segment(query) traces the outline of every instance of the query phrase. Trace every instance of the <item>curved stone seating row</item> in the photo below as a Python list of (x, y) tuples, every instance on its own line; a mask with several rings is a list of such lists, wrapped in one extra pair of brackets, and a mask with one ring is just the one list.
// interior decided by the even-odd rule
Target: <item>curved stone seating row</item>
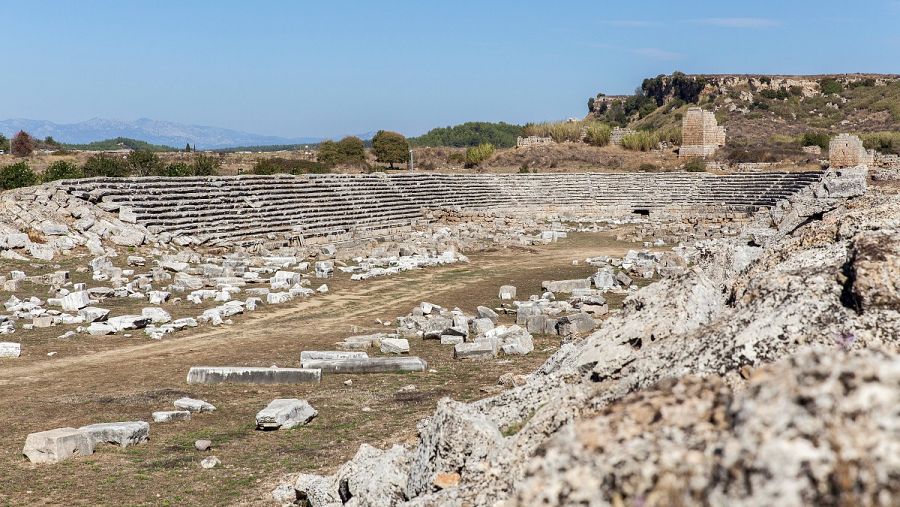
[(166, 233), (175, 236), (193, 236), (210, 243), (249, 243), (276, 236), (304, 239), (357, 237), (404, 230), (425, 219), (424, 210), (447, 207), (469, 210), (528, 210), (535, 207), (579, 211), (610, 208), (633, 211), (665, 208), (682, 209), (714, 209), (750, 212), (771, 206), (822, 178), (822, 172), (793, 173), (789, 172), (718, 175), (703, 173), (568, 173), (546, 174), (466, 174), (416, 173), (351, 175), (347, 174), (160, 178), (99, 178), (63, 181), (58, 184), (70, 194), (112, 211), (126, 210), (139, 223), (155, 234)]

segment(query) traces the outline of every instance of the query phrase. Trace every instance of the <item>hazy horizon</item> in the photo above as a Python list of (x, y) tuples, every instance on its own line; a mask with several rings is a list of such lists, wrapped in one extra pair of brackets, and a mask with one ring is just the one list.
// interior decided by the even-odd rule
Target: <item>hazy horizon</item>
[(814, 74), (855, 72), (900, 73), (888, 55), (899, 52), (900, 40), (894, 29), (900, 17), (900, 1), (876, 0), (864, 8), (848, 9), (846, 2), (776, 2), (768, 0), (751, 5), (714, 2), (647, 2), (638, 8), (577, 0), (560, 4), (500, 1), (487, 6), (472, 1), (422, 5), (408, 1), (387, 4), (268, 2), (260, 6), (231, 1), (181, 3), (162, 1), (150, 6), (102, 1), (80, 4), (57, 1), (35, 3), (3, 2), (6, 40), (12, 42), (0, 62), (8, 71), (0, 86), (4, 100), (0, 119), (23, 118), (69, 124), (96, 118), (130, 121), (142, 118), (235, 130), (280, 137), (326, 137), (388, 129), (416, 136), (432, 128), (472, 121), (530, 122), (585, 115), (587, 98), (601, 91), (610, 94), (630, 93), (646, 77), (678, 70), (690, 73)]

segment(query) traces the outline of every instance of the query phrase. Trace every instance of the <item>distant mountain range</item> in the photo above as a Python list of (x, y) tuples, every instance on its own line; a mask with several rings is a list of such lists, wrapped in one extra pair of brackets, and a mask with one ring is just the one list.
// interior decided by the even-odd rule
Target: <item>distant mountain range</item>
[[(206, 126), (188, 125), (144, 118), (133, 121), (121, 121), (96, 118), (82, 122), (69, 124), (60, 124), (43, 120), (18, 119), (0, 120), (0, 132), (9, 138), (22, 129), (40, 140), (52, 135), (56, 141), (67, 144), (84, 144), (112, 138), (123, 137), (145, 141), (152, 144), (163, 145), (180, 148), (189, 143), (199, 149), (214, 149), (250, 146), (307, 144), (319, 143), (326, 138), (309, 137), (291, 138), (262, 135), (228, 129)], [(372, 137), (368, 134), (364, 134), (363, 140)]]

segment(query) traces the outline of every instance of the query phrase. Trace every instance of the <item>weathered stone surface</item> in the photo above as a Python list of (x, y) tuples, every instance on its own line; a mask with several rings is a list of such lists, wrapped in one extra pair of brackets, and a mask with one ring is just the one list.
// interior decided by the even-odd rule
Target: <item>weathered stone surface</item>
[(90, 297), (87, 291), (76, 291), (69, 294), (62, 298), (61, 303), (62, 309), (65, 311), (77, 311), (90, 305), (91, 303)]
[(281, 384), (304, 383), (318, 383), (321, 379), (321, 370), (306, 368), (274, 368), (252, 367), (193, 367), (188, 371), (187, 382), (191, 384), (241, 383), (254, 384)]
[(29, 434), (22, 452), (32, 463), (57, 463), (78, 456), (85, 456), (93, 454), (94, 447), (91, 438), (86, 432), (73, 428), (59, 428), (57, 429)]
[(212, 412), (216, 410), (215, 406), (205, 401), (186, 397), (182, 397), (174, 402), (174, 406), (179, 409), (195, 413), (204, 412)]
[(153, 422), (159, 423), (183, 421), (190, 420), (191, 418), (191, 412), (186, 410), (179, 410), (175, 411), (157, 411), (152, 413)]
[(591, 281), (590, 277), (585, 279), (562, 280), (556, 281), (546, 281), (542, 282), (542, 288), (547, 291), (555, 293), (559, 292), (566, 293), (570, 293), (577, 289), (589, 289), (591, 286)]
[(301, 351), (300, 358), (301, 362), (313, 360), (326, 360), (349, 359), (364, 359), (369, 357), (366, 352), (358, 351)]
[(83, 426), (79, 429), (87, 434), (90, 438), (94, 447), (99, 444), (104, 443), (108, 443), (125, 447), (138, 444), (149, 440), (149, 436), (150, 428), (148, 423), (143, 421), (130, 421), (128, 422), (100, 423)]
[(404, 356), (402, 357), (377, 357), (358, 359), (345, 359), (331, 360), (321, 359), (304, 361), (301, 365), (305, 368), (312, 368), (327, 373), (393, 373), (426, 371), (427, 363), (419, 357), (413, 356)]
[(14, 342), (0, 342), (0, 358), (18, 358), (21, 353), (21, 347), (20, 343)]
[(257, 429), (267, 430), (284, 429), (290, 429), (300, 425), (304, 425), (314, 418), (318, 413), (306, 400), (294, 399), (275, 399), (266, 407), (256, 414), (256, 419)]
[(454, 359), (479, 359), (492, 358), (496, 356), (496, 350), (494, 344), (488, 340), (478, 340), (478, 341), (467, 343), (459, 343), (454, 346)]
[(389, 354), (408, 354), (410, 350), (409, 340), (397, 338), (386, 338), (381, 340), (380, 349), (382, 353)]
[(500, 287), (499, 293), (498, 297), (502, 300), (511, 300), (515, 299), (516, 295), (516, 287), (508, 285), (505, 285)]

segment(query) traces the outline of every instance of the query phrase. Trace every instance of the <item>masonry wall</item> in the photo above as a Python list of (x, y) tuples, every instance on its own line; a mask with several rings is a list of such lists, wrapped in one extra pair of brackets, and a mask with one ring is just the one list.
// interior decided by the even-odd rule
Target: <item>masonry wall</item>
[(874, 162), (874, 153), (871, 154), (866, 151), (860, 138), (854, 135), (844, 133), (832, 138), (829, 144), (829, 163), (832, 168), (852, 167), (860, 165), (872, 165)]
[(705, 111), (698, 107), (690, 107), (682, 120), (682, 145), (678, 156), (685, 157), (704, 157), (714, 154), (718, 147), (724, 145), (726, 133), (725, 127), (717, 124), (714, 113)]

